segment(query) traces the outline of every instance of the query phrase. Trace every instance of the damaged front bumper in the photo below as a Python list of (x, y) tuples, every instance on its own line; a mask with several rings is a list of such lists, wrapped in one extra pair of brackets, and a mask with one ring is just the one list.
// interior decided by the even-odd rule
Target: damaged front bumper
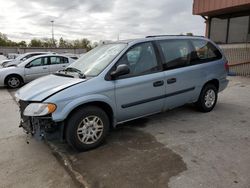
[(37, 139), (41, 139), (47, 137), (49, 133), (50, 134), (55, 133), (59, 128), (58, 124), (54, 123), (51, 119), (52, 118), (42, 117), (28, 117), (24, 119), (21, 119), (19, 127), (22, 127), (26, 134), (29, 134), (33, 136)]
[(38, 140), (47, 139), (45, 140), (57, 139), (62, 140), (63, 138), (63, 130), (64, 126), (63, 122), (57, 123), (52, 120), (51, 116), (37, 117), (32, 117), (24, 116), (23, 113), (24, 109), (31, 103), (23, 101), (19, 101), (19, 105), (20, 109), (21, 119), (19, 127), (23, 129), (26, 134), (31, 136)]

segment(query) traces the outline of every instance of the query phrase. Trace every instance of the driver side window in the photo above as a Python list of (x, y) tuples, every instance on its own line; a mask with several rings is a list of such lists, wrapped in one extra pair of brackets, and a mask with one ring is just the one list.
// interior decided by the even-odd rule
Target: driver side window
[(38, 58), (34, 60), (29, 64), (33, 67), (42, 66), (47, 65), (47, 58)]
[(130, 77), (137, 76), (141, 75), (148, 74), (158, 71), (160, 67), (158, 64), (155, 53), (154, 48), (151, 42), (147, 42), (135, 46), (128, 50), (122, 57), (117, 64), (116, 67), (119, 65), (124, 64), (128, 65), (130, 71), (129, 75), (124, 76), (126, 77)]

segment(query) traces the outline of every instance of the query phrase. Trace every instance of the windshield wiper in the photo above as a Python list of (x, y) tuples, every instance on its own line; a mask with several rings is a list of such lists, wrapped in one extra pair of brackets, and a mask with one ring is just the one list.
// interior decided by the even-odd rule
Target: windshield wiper
[[(74, 72), (78, 73), (79, 78), (83, 79), (87, 77), (83, 74), (85, 73), (82, 73), (82, 71), (76, 68), (72, 67), (68, 67), (65, 69), (61, 71), (64, 71), (65, 73), (70, 72)], [(60, 70), (59, 72), (61, 72)]]

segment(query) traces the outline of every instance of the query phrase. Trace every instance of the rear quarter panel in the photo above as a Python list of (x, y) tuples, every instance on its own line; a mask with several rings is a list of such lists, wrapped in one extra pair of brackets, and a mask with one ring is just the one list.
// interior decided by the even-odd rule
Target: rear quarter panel
[(222, 59), (206, 63), (198, 65), (204, 74), (202, 80), (201, 78), (200, 87), (201, 85), (200, 89), (199, 93), (200, 93), (203, 86), (208, 82), (215, 79), (219, 81), (219, 91), (221, 91), (222, 90), (221, 85), (221, 83), (227, 80), (227, 73), (225, 69), (225, 64), (226, 60), (227, 59), (223, 58)]

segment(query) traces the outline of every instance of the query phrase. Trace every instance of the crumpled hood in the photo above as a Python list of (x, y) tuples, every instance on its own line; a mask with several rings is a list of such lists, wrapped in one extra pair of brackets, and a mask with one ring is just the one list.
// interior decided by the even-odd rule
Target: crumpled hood
[(55, 93), (60, 91), (73, 85), (86, 81), (86, 79), (71, 78), (67, 77), (52, 75), (47, 75), (49, 76), (42, 77), (31, 82), (23, 87), (17, 91), (15, 95), (17, 99), (23, 100), (26, 101), (42, 101), (46, 98), (54, 94)]

